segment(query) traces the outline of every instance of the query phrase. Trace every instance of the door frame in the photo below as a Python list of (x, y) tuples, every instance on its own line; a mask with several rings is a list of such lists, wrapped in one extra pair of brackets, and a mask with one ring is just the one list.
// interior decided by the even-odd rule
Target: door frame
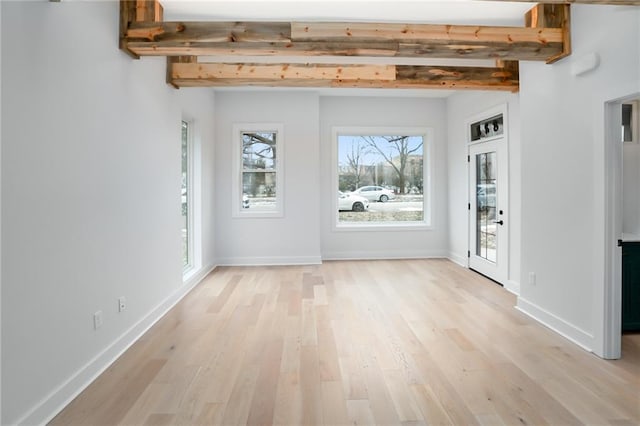
[[(506, 262), (504, 282), (499, 282), (504, 288), (513, 293), (518, 294), (518, 290), (512, 284), (510, 277), (510, 259), (511, 253), (509, 245), (510, 239), (510, 183), (509, 128), (508, 103), (502, 103), (493, 107), (485, 109), (481, 112), (469, 117), (465, 122), (466, 128), (467, 180), (467, 200), (468, 204), (467, 215), (467, 259), (466, 266), (470, 269), (470, 260), (471, 252), (476, 249), (471, 246), (472, 237), (471, 214), (470, 208), (471, 204), (470, 196), (471, 192), (470, 184), (471, 178), (471, 172), (470, 153), (471, 147), (490, 141), (502, 140), (503, 145), (502, 149), (506, 157), (506, 161), (502, 173), (506, 173), (506, 187), (502, 194), (505, 209), (507, 213), (505, 216), (505, 224), (503, 230), (505, 234), (506, 247), (504, 248), (505, 264)], [(502, 113), (503, 121), (503, 131), (502, 135), (487, 138), (476, 141), (472, 141), (471, 124), (496, 116)]]
[(604, 208), (604, 283), (600, 297), (602, 301), (602, 337), (601, 346), (596, 344), (593, 352), (605, 359), (617, 359), (621, 357), (622, 267), (622, 253), (616, 242), (621, 236), (622, 231), (623, 165), (623, 143), (620, 139), (621, 104), (635, 99), (640, 99), (640, 92), (604, 101)]

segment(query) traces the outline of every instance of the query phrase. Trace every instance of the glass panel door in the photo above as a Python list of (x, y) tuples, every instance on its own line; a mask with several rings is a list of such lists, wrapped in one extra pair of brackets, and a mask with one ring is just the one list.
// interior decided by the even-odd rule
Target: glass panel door
[(508, 228), (507, 207), (508, 184), (507, 179), (508, 159), (506, 151), (506, 141), (503, 137), (486, 142), (482, 142), (469, 146), (469, 267), (485, 275), (502, 284), (506, 283), (508, 276)]

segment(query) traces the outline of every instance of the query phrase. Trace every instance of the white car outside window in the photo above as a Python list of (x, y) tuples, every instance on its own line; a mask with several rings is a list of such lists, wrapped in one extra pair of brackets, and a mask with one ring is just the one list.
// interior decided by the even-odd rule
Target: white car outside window
[(375, 202), (375, 201), (384, 202), (391, 200), (395, 198), (395, 194), (391, 190), (384, 188), (380, 186), (365, 186), (357, 189), (354, 193), (361, 196), (366, 198), (370, 201)]
[(354, 211), (359, 212), (367, 210), (369, 207), (369, 201), (365, 198), (360, 196), (353, 193), (345, 193), (338, 191), (338, 210), (343, 211)]

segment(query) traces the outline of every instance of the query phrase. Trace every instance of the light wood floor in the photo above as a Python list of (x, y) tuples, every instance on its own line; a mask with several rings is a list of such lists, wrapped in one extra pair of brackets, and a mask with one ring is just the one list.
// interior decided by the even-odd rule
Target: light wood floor
[(319, 266), (218, 268), (50, 423), (54, 425), (113, 425), (270, 424), (293, 425), (376, 424), (535, 425), (595, 424), (640, 425), (640, 335), (623, 336), (623, 360), (603, 362), (513, 309), (516, 298), (489, 280), (444, 260), (326, 262)]

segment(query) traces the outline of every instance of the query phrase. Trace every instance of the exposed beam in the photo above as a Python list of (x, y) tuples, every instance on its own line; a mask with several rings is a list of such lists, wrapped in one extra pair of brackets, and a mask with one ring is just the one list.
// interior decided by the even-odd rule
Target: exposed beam
[[(515, 91), (519, 89), (519, 60), (546, 61), (550, 63), (570, 54), (570, 26), (569, 6), (564, 4), (544, 4), (533, 7), (525, 16), (526, 26), (518, 27), (374, 23), (294, 22), (162, 22), (162, 9), (157, 0), (121, 0), (121, 48), (134, 56), (167, 56), (167, 82), (175, 87), (204, 86), (210, 87), (227, 86), (336, 87), (504, 90)], [(458, 66), (421, 66), (393, 64), (394, 58), (429, 58), (496, 59), (496, 67)], [(321, 56), (370, 58), (370, 63), (354, 64), (324, 64), (314, 63), (313, 59)], [(305, 57), (305, 64), (291, 64), (285, 58), (276, 63), (261, 63), (260, 57), (280, 57)], [(237, 57), (237, 63), (198, 62), (198, 56), (214, 56)], [(386, 57), (391, 64), (375, 66), (376, 58)]]
[(570, 6), (565, 4), (538, 4), (528, 11), (525, 16), (525, 22), (526, 26), (535, 29), (554, 28), (562, 30), (562, 41), (563, 51), (547, 59), (546, 61), (549, 65), (571, 54), (570, 21)]
[(395, 65), (337, 65), (315, 64), (234, 64), (212, 63), (174, 63), (172, 74), (173, 80), (204, 79), (232, 79), (281, 80), (288, 79), (305, 80), (309, 79), (316, 80), (352, 80), (356, 79), (375, 80), (394, 80), (396, 76)]
[(563, 28), (538, 28), (413, 24), (316, 23), (248, 22), (173, 22), (156, 23), (144, 22), (131, 22), (124, 36), (125, 48), (138, 55), (164, 56), (203, 55), (227, 55), (250, 56), (262, 55), (349, 56), (377, 56), (459, 58), (523, 60), (548, 60), (563, 52)]
[(491, 68), (479, 67), (451, 67), (387, 65), (383, 66), (341, 65), (297, 64), (223, 64), (201, 63), (170, 63), (171, 84), (178, 87), (258, 86), (265, 87), (333, 87), (443, 89), (461, 89), (517, 91), (519, 87), (517, 65)]
[(130, 26), (135, 23), (155, 23), (163, 21), (163, 8), (158, 0), (120, 0), (119, 44), (121, 49), (134, 58), (138, 59), (139, 55), (129, 49), (126, 43), (126, 34)]
[(163, 8), (161, 4), (156, 0), (136, 0), (136, 9), (135, 22), (159, 22), (163, 21)]
[(357, 40), (365, 42), (372, 41), (395, 41), (407, 43), (427, 43), (450, 42), (463, 44), (470, 42), (497, 43), (507, 43), (530, 42), (544, 44), (562, 41), (561, 33), (554, 29), (546, 29), (538, 31), (533, 31), (529, 28), (519, 27), (501, 27), (458, 25), (406, 24), (372, 23), (349, 23), (291, 22), (291, 37), (293, 41), (342, 41)]
[(219, 43), (215, 42), (140, 42), (132, 41), (127, 43), (127, 48), (140, 56), (181, 56), (185, 55), (208, 56), (237, 56), (240, 62), (244, 56), (265, 56), (270, 57), (281, 56), (312, 57), (333, 56), (356, 57), (439, 58), (474, 59), (492, 59), (545, 61), (563, 52), (561, 43), (551, 43), (544, 45), (537, 43), (483, 43), (471, 42), (456, 44), (444, 42), (417, 44), (390, 42), (284, 42), (280, 43), (236, 42)]
[(174, 65), (180, 63), (197, 63), (197, 56), (167, 56), (166, 75), (166, 82), (170, 85), (177, 89), (180, 88), (173, 82), (173, 78), (172, 74)]

